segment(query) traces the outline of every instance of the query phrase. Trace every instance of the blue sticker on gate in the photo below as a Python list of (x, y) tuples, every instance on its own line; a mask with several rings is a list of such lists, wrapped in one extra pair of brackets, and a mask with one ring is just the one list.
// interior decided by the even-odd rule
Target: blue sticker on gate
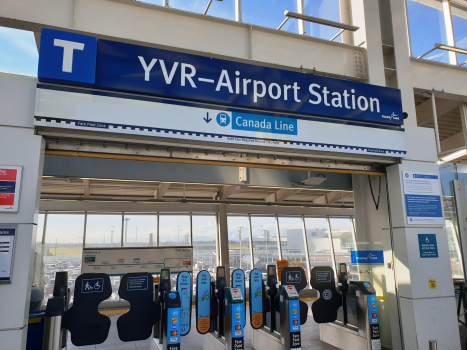
[(263, 307), (262, 284), (262, 272), (258, 269), (253, 269), (250, 273), (250, 290), (249, 288), (250, 296), (250, 323), (253, 328), (257, 329), (263, 326)]
[(180, 344), (180, 320), (181, 308), (169, 308), (167, 314), (167, 344)]
[(210, 318), (211, 290), (210, 283), (211, 277), (208, 271), (204, 270), (199, 272), (197, 276), (196, 297), (196, 323), (197, 331), (202, 334), (206, 334), (210, 328)]
[(140, 277), (129, 277), (127, 281), (127, 290), (130, 291), (147, 290), (148, 288), (148, 277), (146, 276), (142, 276)]
[(191, 274), (185, 271), (178, 274), (177, 280), (177, 291), (179, 292), (181, 303), (181, 310), (180, 333), (182, 336), (188, 334), (190, 330), (191, 324), (191, 316), (192, 294), (192, 281)]
[(289, 300), (289, 322), (290, 331), (291, 333), (296, 332), (300, 332), (300, 309), (299, 300)]
[[(243, 296), (246, 296), (245, 291), (245, 276), (244, 271), (240, 269), (236, 269), (232, 274), (232, 288), (239, 288)], [(246, 308), (246, 297), (244, 297), (243, 300), (244, 308)]]
[(232, 338), (242, 338), (243, 336), (243, 330), (245, 322), (244, 315), (244, 308), (242, 304), (232, 304)]
[(379, 323), (378, 320), (377, 300), (377, 299), (376, 295), (368, 295), (367, 299), (368, 301), (368, 305), (369, 321), (370, 325), (375, 325)]
[(93, 279), (84, 279), (82, 280), (82, 284), (81, 293), (103, 292), (104, 279), (102, 278), (97, 278)]

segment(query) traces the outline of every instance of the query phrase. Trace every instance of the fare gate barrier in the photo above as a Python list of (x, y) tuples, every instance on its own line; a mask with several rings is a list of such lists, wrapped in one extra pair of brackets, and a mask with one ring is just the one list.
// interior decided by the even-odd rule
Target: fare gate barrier
[[(310, 284), (320, 292), (320, 298), (312, 304), (313, 317), (320, 325), (321, 340), (337, 347), (353, 350), (381, 350), (380, 333), (377, 306), (376, 292), (369, 282), (361, 281), (348, 281), (346, 263), (339, 265), (338, 287), (342, 294), (337, 292), (332, 267), (315, 267), (312, 271)], [(343, 307), (338, 321), (338, 310), (342, 304)], [(347, 314), (351, 311), (351, 317)]]
[[(118, 337), (125, 342), (142, 340), (150, 338), (155, 324), (160, 324), (163, 350), (180, 350), (180, 335), (186, 335), (190, 330), (189, 320), (191, 315), (191, 309), (186, 307), (191, 304), (191, 275), (187, 272), (183, 272), (178, 276), (179, 288), (184, 288), (181, 299), (178, 292), (170, 291), (170, 271), (162, 271), (161, 278), (162, 283), (154, 288), (157, 293), (162, 289), (161, 302), (156, 304), (153, 292), (153, 276), (148, 273), (129, 273), (122, 277), (119, 289), (119, 296), (131, 303), (129, 312), (119, 317), (117, 321)], [(104, 342), (108, 337), (111, 322), (108, 316), (100, 314), (98, 310), (99, 304), (111, 296), (112, 290), (109, 275), (101, 273), (90, 273), (81, 275), (76, 279), (73, 306), (68, 309), (69, 296), (67, 275), (57, 273), (53, 297), (49, 299), (46, 307), (43, 350), (58, 350), (66, 346), (63, 336), (67, 329), (71, 335), (71, 342), (76, 346), (96, 345)], [(183, 304), (185, 316), (183, 320), (181, 316)], [(160, 322), (161, 316), (164, 322)]]
[(277, 284), (276, 266), (272, 265), (267, 265), (267, 279), (263, 284), (261, 270), (253, 269), (250, 273), (250, 287), (249, 291), (250, 301), (250, 320), (253, 330), (253, 348), (258, 349), (297, 349), (301, 347), (300, 326), (305, 323), (307, 319), (308, 307), (304, 302), (299, 300), (299, 293), (307, 284), (305, 272), (301, 267), (286, 267), (282, 269), (281, 274), (282, 285)]
[(238, 269), (232, 272), (232, 284), (236, 288), (226, 288), (226, 281), (225, 267), (221, 266), (216, 269), (216, 277), (215, 281), (211, 282), (211, 277), (208, 271), (203, 270), (198, 273), (196, 283), (196, 289), (197, 293), (196, 302), (196, 325), (197, 331), (201, 334), (205, 334), (204, 341), (204, 349), (243, 350), (243, 331), (245, 323), (245, 318), (246, 302), (243, 297), (245, 288), (245, 279), (244, 272)]
[(191, 319), (192, 283), (191, 274), (187, 272), (182, 272), (177, 275), (176, 291), (172, 291), (171, 284), (171, 277), (170, 269), (161, 269), (160, 283), (155, 285), (155, 291), (154, 298), (157, 305), (159, 305), (161, 312), (161, 318), (154, 324), (154, 336), (156, 345), (162, 350), (179, 350), (181, 346), (181, 336), (187, 335), (190, 331), (191, 327)]

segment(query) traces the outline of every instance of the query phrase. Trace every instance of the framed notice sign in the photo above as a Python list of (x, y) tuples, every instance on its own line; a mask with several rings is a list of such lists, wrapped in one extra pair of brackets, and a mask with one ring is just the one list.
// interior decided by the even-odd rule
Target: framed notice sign
[(1, 225), (0, 228), (0, 283), (11, 283), (11, 276), (13, 268), (14, 248), (15, 239), (17, 228), (17, 226), (13, 225)]
[(440, 190), (439, 176), (435, 173), (426, 173), (403, 171), (403, 178), (406, 209), (407, 223), (409, 225), (444, 225), (444, 219), (442, 209), (442, 202)]
[(18, 212), (18, 207), (20, 190), (22, 167), (10, 166), (0, 166), (0, 212)]

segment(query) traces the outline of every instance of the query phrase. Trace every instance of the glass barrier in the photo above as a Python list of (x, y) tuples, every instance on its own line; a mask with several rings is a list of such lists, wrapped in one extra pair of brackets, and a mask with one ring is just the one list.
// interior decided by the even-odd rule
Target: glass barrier
[[(207, 15), (231, 20), (235, 20), (235, 0), (224, 0), (220, 1), (214, 0), (211, 4), (207, 13)], [(170, 0), (169, 4), (170, 7), (183, 10), (197, 13), (204, 14), (206, 8), (210, 0), (199, 0), (195, 1), (191, 0)]]
[(124, 238), (123, 245), (126, 247), (157, 246), (157, 215), (124, 215)]
[[(413, 0), (407, 0), (407, 7), (409, 22), (411, 46), (412, 48), (412, 55), (417, 57), (422, 55), (431, 49), (433, 49), (436, 43), (447, 44), (447, 36), (441, 2), (433, 1), (433, 7), (422, 4), (420, 2)], [(423, 57), (425, 59), (448, 63), (449, 63), (449, 56), (447, 51), (440, 50), (436, 50)]]
[[(340, 0), (305, 0), (305, 14), (308, 15), (337, 22), (341, 22), (340, 7)], [(309, 22), (305, 22), (306, 33), (310, 36), (326, 39), (330, 39), (339, 33), (340, 29)], [(333, 41), (342, 42), (342, 37), (341, 35)]]
[(85, 216), (82, 214), (47, 214), (47, 223), (45, 235), (44, 254), (44, 299), (45, 301), (52, 296), (55, 280), (55, 273), (59, 271), (68, 271), (68, 286), (73, 296), (74, 290), (75, 280), (81, 273), (81, 267)]
[(228, 226), (229, 248), (229, 256), (230, 270), (231, 274), (234, 269), (243, 269), (245, 272), (245, 277), (249, 277), (249, 273), (252, 268), (250, 252), (249, 225), (249, 221), (247, 216), (228, 216)]
[(279, 230), (281, 243), (282, 255), (282, 260), (288, 260), (288, 267), (302, 267), (305, 271), (307, 280), (309, 280), (308, 271), (306, 264), (306, 259), (305, 244), (303, 230), (303, 223), (301, 217), (279, 217)]
[[(276, 29), (285, 19), (284, 13), (286, 10), (294, 12), (297, 12), (297, 4), (296, 0), (270, 0), (266, 2), (263, 0), (249, 0), (242, 2), (242, 16), (243, 22), (260, 26)], [(298, 21), (295, 19), (289, 19), (287, 23), (283, 26), (281, 30), (296, 33), (298, 33)]]
[[(350, 284), (346, 295), (347, 309), (347, 324), (358, 328), (357, 317), (357, 297), (356, 293), (358, 290), (355, 285)], [(343, 323), (343, 307), (339, 307), (337, 315), (337, 320)]]
[(340, 263), (346, 263), (349, 273), (349, 280), (358, 280), (358, 274), (355, 270), (356, 265), (353, 266), (351, 259), (351, 251), (356, 250), (355, 238), (354, 237), (352, 224), (350, 218), (329, 218), (330, 222), (333, 246), (334, 250), (335, 258), (335, 262), (337, 266)]
[(328, 266), (333, 267), (333, 264), (331, 238), (326, 218), (305, 218), (305, 222), (308, 246), (310, 264), (310, 268), (318, 266)]
[(187, 246), (191, 245), (191, 232), (190, 215), (160, 215), (159, 220), (159, 246), (172, 246), (183, 245)]
[(32, 76), (37, 76), (38, 58), (38, 51), (33, 32), (3, 27), (0, 26), (0, 71), (2, 72)]
[(121, 245), (122, 215), (120, 214), (88, 214), (87, 217), (85, 247), (120, 247)]
[(192, 215), (193, 235), (193, 290), (196, 294), (196, 277), (199, 271), (206, 270), (210, 272), (212, 276), (215, 275), (217, 264), (217, 236), (218, 232), (217, 227), (217, 220), (215, 215)]
[(269, 264), (275, 264), (279, 257), (276, 224), (275, 217), (263, 217), (251, 216), (252, 233), (253, 243), (253, 252), (255, 259), (254, 267), (259, 269), (264, 275), (267, 271), (266, 267)]

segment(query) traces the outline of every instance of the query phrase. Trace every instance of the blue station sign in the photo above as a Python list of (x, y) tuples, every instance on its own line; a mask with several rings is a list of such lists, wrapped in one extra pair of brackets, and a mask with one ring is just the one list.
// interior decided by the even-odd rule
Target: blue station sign
[[(333, 78), (284, 70), (177, 52), (105, 40), (98, 40), (94, 37), (42, 28), (38, 75), (39, 81), (76, 85), (85, 85), (100, 89), (158, 96), (261, 110), (283, 112), (393, 125), (403, 125), (401, 90)], [(285, 121), (283, 125), (257, 119), (259, 128), (272, 133), (285, 131), (293, 135), (296, 131), (296, 126)], [(244, 120), (238, 120), (236, 127), (250, 129), (252, 124)]]

